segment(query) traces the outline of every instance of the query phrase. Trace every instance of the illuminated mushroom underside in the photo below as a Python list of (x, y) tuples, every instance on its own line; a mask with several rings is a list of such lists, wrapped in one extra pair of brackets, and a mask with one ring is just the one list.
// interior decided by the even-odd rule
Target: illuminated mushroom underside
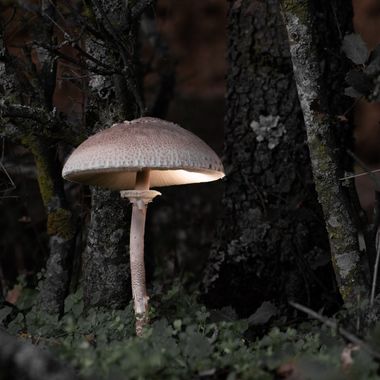
[(117, 124), (90, 137), (75, 150), (65, 163), (62, 174), (64, 178), (70, 181), (107, 188), (120, 191), (122, 197), (128, 198), (132, 204), (132, 212), (130, 242), (130, 253), (132, 288), (136, 318), (136, 332), (139, 336), (148, 320), (148, 297), (146, 291), (144, 259), (144, 233), (147, 204), (160, 193), (149, 188), (214, 181), (224, 177), (223, 166), (219, 158), (213, 150), (197, 136), (175, 124), (159, 119), (146, 117)]

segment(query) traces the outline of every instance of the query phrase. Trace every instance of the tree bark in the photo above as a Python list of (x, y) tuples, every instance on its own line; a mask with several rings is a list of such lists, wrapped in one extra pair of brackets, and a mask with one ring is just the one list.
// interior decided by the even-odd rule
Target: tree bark
[[(68, 292), (71, 257), (73, 246), (74, 228), (72, 224), (72, 215), (66, 201), (63, 186), (63, 181), (60, 174), (61, 169), (56, 157), (56, 142), (49, 138), (35, 135), (28, 128), (24, 129), (21, 125), (33, 123), (30, 119), (22, 122), (16, 118), (10, 117), (11, 125), (16, 132), (13, 137), (24, 145), (31, 152), (35, 159), (38, 182), (42, 199), (46, 210), (47, 218), (47, 232), (49, 236), (49, 244), (50, 252), (46, 265), (46, 273), (37, 302), (41, 309), (51, 314), (59, 313), (63, 310), (64, 300)], [(39, 84), (27, 89), (33, 92), (29, 93), (23, 87), (24, 64), (19, 58), (10, 55), (4, 41), (2, 51), (3, 60), (1, 64), (1, 91), (4, 103), (8, 101), (14, 103), (16, 99), (22, 106), (25, 95), (31, 96), (30, 106), (39, 108), (42, 114), (49, 116), (53, 115), (53, 97), (56, 81), (56, 59), (45, 50), (39, 50), (37, 55), (41, 68), (38, 72), (34, 71), (34, 81)], [(44, 24), (42, 28), (42, 35), (36, 37), (51, 43), (54, 39), (53, 27)], [(44, 3), (41, 11), (48, 13), (53, 17), (54, 10), (53, 2), (48, 5)], [(9, 121), (5, 119), (1, 127), (6, 128)], [(32, 61), (27, 63), (32, 66)]]
[(30, 136), (25, 136), (22, 140), (23, 144), (30, 150), (34, 157), (36, 165), (37, 177), (40, 191), (47, 215), (47, 232), (49, 236), (49, 256), (46, 263), (46, 269), (40, 291), (37, 301), (38, 307), (49, 314), (62, 313), (64, 306), (64, 301), (68, 293), (72, 263), (72, 257), (74, 245), (75, 229), (73, 222), (73, 217), (67, 203), (63, 187), (63, 181), (61, 175), (61, 169), (55, 158), (55, 150), (50, 148), (51, 141), (45, 139), (40, 137)]
[[(130, 212), (127, 202), (122, 200), (119, 193), (97, 188), (91, 188), (92, 201), (91, 220), (89, 226), (88, 241), (84, 256), (83, 270), (84, 274), (84, 296), (86, 306), (124, 307), (131, 298), (128, 246)], [(124, 47), (119, 45), (115, 48), (109, 40), (102, 41), (102, 45), (90, 39), (87, 44), (88, 52), (94, 57), (102, 62), (122, 68), (124, 74), (102, 75), (93, 75), (89, 83), (89, 93), (87, 111), (87, 121), (92, 124), (92, 133), (110, 127), (113, 123), (133, 119), (139, 116), (142, 111), (139, 107), (140, 98), (139, 75), (137, 67), (138, 40), (136, 21), (129, 20), (132, 24), (127, 35), (122, 39), (128, 44), (128, 58), (125, 58), (126, 52)], [(111, 26), (107, 23), (106, 18), (110, 21), (111, 25), (122, 25), (127, 22), (129, 11), (125, 2), (118, 0), (100, 2), (100, 7), (93, 6), (94, 15), (104, 24), (110, 35), (114, 33)]]
[(277, 0), (238, 0), (231, 1), (228, 16), (228, 62), (225, 132), (225, 144), (224, 163), (226, 171), (224, 202), (224, 213), (217, 231), (216, 242), (211, 252), (203, 283), (206, 299), (213, 306), (233, 305), (242, 315), (250, 315), (264, 300), (274, 300), (281, 304), (290, 299), (319, 306), (323, 303), (331, 306), (337, 299), (334, 290), (334, 278), (329, 259), (329, 246), (323, 218), (313, 184), (303, 120), (293, 76), (288, 43)]
[(319, 200), (322, 206), (328, 233), (333, 264), (340, 292), (345, 302), (356, 304), (368, 295), (360, 263), (360, 254), (358, 242), (358, 232), (351, 213), (347, 192), (339, 179), (345, 175), (338, 154), (339, 144), (334, 133), (334, 128), (337, 124), (337, 115), (344, 114), (346, 104), (343, 97), (344, 77), (348, 70), (343, 56), (339, 53), (343, 37), (350, 27), (352, 18), (352, 7), (346, 1), (282, 0), (283, 12), (290, 43), (290, 49), (298, 92), (305, 122), (314, 178)]

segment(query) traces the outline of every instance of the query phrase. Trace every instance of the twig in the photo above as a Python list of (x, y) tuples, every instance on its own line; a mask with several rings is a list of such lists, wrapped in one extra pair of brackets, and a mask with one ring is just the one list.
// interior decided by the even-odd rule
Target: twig
[[(42, 124), (46, 124), (50, 125), (59, 123), (62, 127), (65, 124), (60, 120), (52, 113), (50, 113), (42, 108), (32, 107), (20, 104), (9, 104), (5, 101), (3, 99), (0, 103), (0, 115), (4, 117), (12, 117), (26, 119), (30, 119), (38, 122)], [(68, 125), (65, 126), (68, 127)]]
[[(374, 210), (374, 221), (373, 226), (372, 235), (375, 241), (375, 245), (374, 249), (376, 253), (376, 257), (373, 271), (372, 272), (372, 284), (370, 298), (370, 306), (373, 307), (376, 290), (376, 286), (378, 273), (378, 268), (380, 256), (379, 225), (380, 227), (380, 181), (378, 177), (374, 174), (366, 164), (362, 161), (351, 151), (347, 149), (347, 152), (366, 172), (374, 183), (376, 200)], [(367, 250), (369, 259), (371, 265), (371, 256), (370, 251)], [(372, 265), (369, 266), (372, 267)]]
[[(122, 56), (124, 62), (126, 65), (128, 61), (126, 53), (126, 48), (123, 42), (123, 38), (119, 31), (115, 29), (115, 28), (109, 19), (107, 14), (102, 6), (98, 0), (91, 0), (92, 4), (93, 2), (93, 7), (97, 8), (102, 18), (102, 25), (105, 30), (106, 30), (113, 40), (114, 44), (119, 48), (120, 53)], [(105, 24), (107, 24), (108, 28), (106, 28)]]
[[(0, 161), (0, 170), (3, 171), (9, 181), (11, 186), (1, 191), (4, 192), (10, 191), (16, 189), (16, 186), (12, 178), (3, 164), (5, 155), (5, 140), (3, 137), (2, 142), (2, 149)], [(4, 198), (3, 196), (2, 198)]]
[(71, 4), (71, 1), (65, 1), (65, 6), (70, 10), (71, 14), (71, 16), (75, 18), (77, 22), (78, 22), (91, 34), (95, 37), (99, 39), (103, 37), (101, 32), (93, 28), (87, 21), (87, 19), (82, 16), (78, 10), (78, 9), (73, 8), (75, 7)]
[(380, 191), (380, 180), (376, 177), (368, 166), (361, 160), (350, 150), (348, 149), (347, 151), (348, 155), (352, 157), (357, 163), (360, 167), (366, 171), (366, 174), (368, 174), (375, 184), (375, 189), (378, 191)]
[(132, 8), (131, 13), (131, 15), (134, 20), (136, 20), (145, 12), (148, 7), (154, 5), (154, 0), (141, 0)]
[(23, 133), (22, 129), (40, 135), (50, 136), (50, 137), (54, 138), (58, 137), (74, 145), (79, 144), (84, 137), (76, 130), (74, 126), (67, 123), (54, 113), (56, 112), (50, 112), (44, 109), (35, 107), (31, 107), (19, 104), (9, 104), (5, 101), (0, 101), (0, 116), (8, 118), (22, 120), (31, 120), (35, 123), (18, 123), (15, 127), (17, 131)]
[(7, 189), (1, 191), (7, 191), (16, 189), (16, 185), (15, 184), (5, 167), (1, 161), (0, 162), (0, 168), (5, 174), (10, 183), (11, 186)]
[(32, 42), (34, 45), (42, 47), (47, 50), (55, 54), (60, 58), (72, 63), (77, 66), (81, 68), (85, 69), (100, 75), (110, 75), (114, 74), (121, 73), (121, 71), (116, 69), (116, 68), (108, 65), (96, 59), (82, 49), (78, 44), (74, 44), (74, 48), (80, 52), (83, 56), (97, 65), (102, 67), (106, 70), (99, 69), (98, 67), (91, 67), (82, 63), (74, 58), (51, 46), (37, 41)]
[(365, 351), (376, 359), (380, 360), (380, 353), (376, 351), (365, 342), (354, 334), (339, 326), (335, 320), (326, 317), (302, 305), (295, 302), (290, 301), (289, 304), (296, 309), (300, 311), (321, 322), (327, 326), (336, 330), (339, 334), (350, 342), (359, 346)]
[(374, 303), (376, 287), (378, 274), (378, 270), (380, 258), (380, 232), (379, 228), (377, 229), (375, 246), (376, 248), (376, 258), (373, 273), (372, 286), (371, 291), (370, 302), (370, 306), (373, 307)]

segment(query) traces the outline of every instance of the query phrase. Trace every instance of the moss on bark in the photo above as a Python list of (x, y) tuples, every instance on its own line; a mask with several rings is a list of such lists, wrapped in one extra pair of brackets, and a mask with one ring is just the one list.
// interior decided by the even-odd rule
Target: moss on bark
[(333, 132), (335, 115), (339, 115), (339, 108), (344, 104), (343, 97), (344, 70), (343, 57), (326, 55), (326, 51), (339, 51), (341, 42), (338, 35), (333, 33), (336, 22), (341, 29), (347, 25), (351, 14), (347, 10), (340, 12), (338, 20), (328, 15), (329, 7), (336, 7), (340, 10), (343, 5), (340, 0), (332, 2), (313, 0), (306, 1), (302, 0), (296, 1), (282, 0), (283, 12), (288, 33), (294, 72), (307, 133), (314, 178), (319, 200), (323, 209), (326, 226), (328, 232), (333, 265), (340, 292), (345, 301), (354, 303), (366, 296), (364, 277), (360, 267), (360, 253), (357, 239), (358, 233), (351, 215), (347, 197), (339, 179), (342, 175), (343, 171), (337, 152), (339, 148)]

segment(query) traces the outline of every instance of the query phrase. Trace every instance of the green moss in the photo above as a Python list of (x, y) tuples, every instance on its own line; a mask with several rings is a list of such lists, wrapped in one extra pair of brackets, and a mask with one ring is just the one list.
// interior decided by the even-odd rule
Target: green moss
[(45, 207), (47, 207), (54, 194), (54, 188), (52, 179), (49, 172), (49, 165), (45, 157), (44, 150), (41, 144), (35, 136), (31, 135), (24, 135), (21, 140), (22, 144), (28, 148), (32, 153), (34, 157), (35, 162), (37, 171), (37, 178), (42, 199)]
[(68, 240), (72, 238), (74, 234), (74, 230), (72, 226), (71, 219), (71, 212), (68, 210), (59, 208), (48, 214), (47, 231), (49, 235), (55, 235), (60, 237), (66, 240)]
[[(26, 135), (21, 139), (22, 144), (28, 148), (32, 153), (34, 157), (37, 171), (37, 178), (42, 199), (46, 209), (48, 210), (54, 196), (54, 185), (50, 167), (49, 166), (46, 149), (41, 141), (36, 136), (30, 135)], [(55, 235), (67, 240), (71, 239), (74, 233), (71, 221), (71, 211), (62, 208), (58, 208), (48, 212), (47, 221), (47, 231), (50, 236)]]
[(302, 24), (306, 24), (308, 22), (309, 18), (308, 2), (304, 0), (282, 0), (281, 2), (284, 12), (297, 17), (302, 23)]
[[(339, 287), (340, 294), (345, 302), (356, 304), (363, 294), (360, 269), (359, 263), (352, 262), (348, 262), (344, 265), (339, 262), (339, 255), (348, 252), (352, 252), (353, 257), (347, 257), (347, 260), (353, 260), (358, 252), (354, 236), (356, 234), (349, 227), (351, 224), (348, 213), (340, 199), (341, 196), (335, 173), (336, 167), (329, 147), (324, 143), (328, 138), (323, 129), (330, 124), (321, 114), (313, 115), (316, 123), (314, 128), (319, 131), (319, 135), (315, 130), (310, 134), (308, 143), (313, 161), (313, 170), (315, 178), (315, 183), (319, 201), (323, 207), (332, 255), (332, 263)], [(329, 221), (331, 216), (337, 220)]]

